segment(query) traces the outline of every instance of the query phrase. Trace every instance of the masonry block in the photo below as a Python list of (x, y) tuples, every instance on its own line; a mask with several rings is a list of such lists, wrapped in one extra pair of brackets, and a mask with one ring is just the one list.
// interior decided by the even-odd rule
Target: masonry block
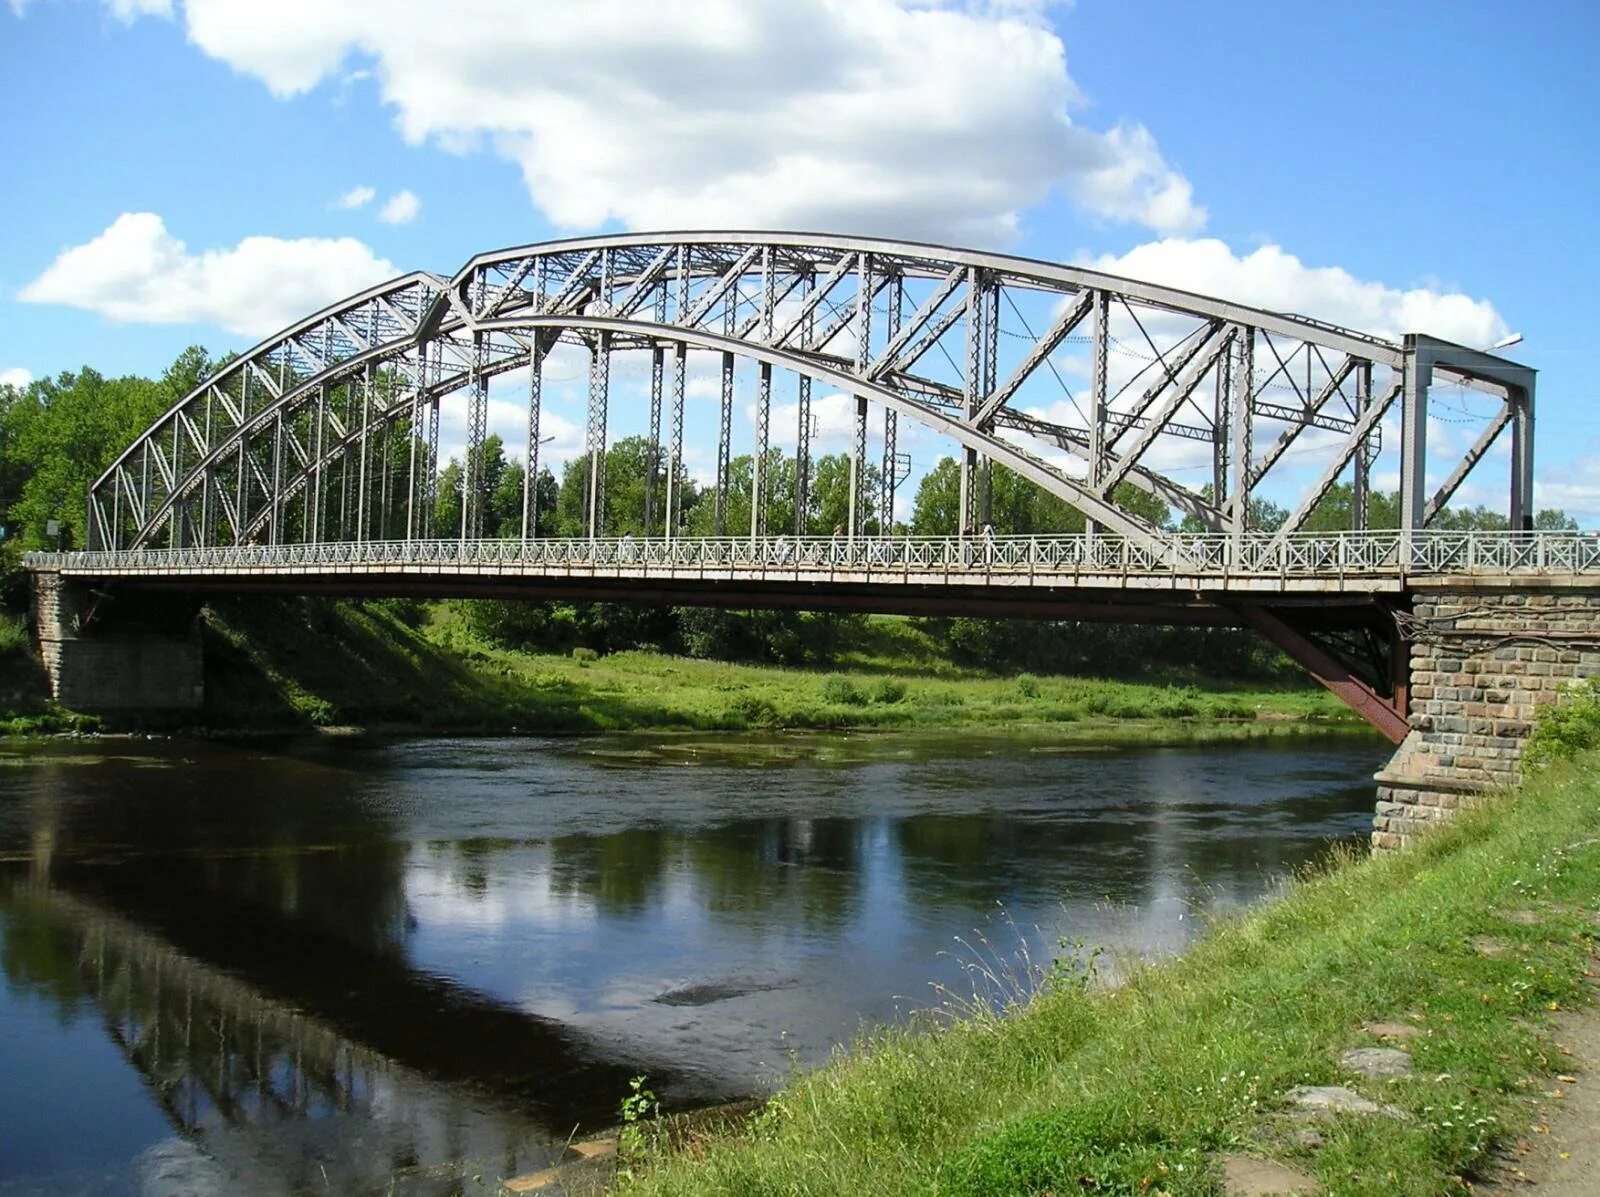
[(103, 593), (84, 582), (48, 572), (36, 572), (33, 577), (34, 626), (54, 699), (69, 709), (100, 713), (166, 712), (197, 709), (203, 701), (203, 659), (197, 602), (170, 593)]
[(1519, 782), (1523, 747), (1539, 714), (1577, 680), (1600, 677), (1600, 648), (1589, 647), (1590, 638), (1600, 637), (1600, 590), (1553, 586), (1548, 589), (1443, 588), (1415, 594), (1411, 611), (1429, 630), (1430, 638), (1412, 645), (1409, 736), (1379, 775), (1372, 844), (1375, 850), (1401, 849), (1484, 794)]

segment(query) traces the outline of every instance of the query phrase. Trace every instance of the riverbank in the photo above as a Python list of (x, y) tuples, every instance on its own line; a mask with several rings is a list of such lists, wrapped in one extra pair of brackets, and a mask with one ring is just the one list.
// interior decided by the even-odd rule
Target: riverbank
[[(1570, 1063), (1546, 1032), (1551, 1015), (1585, 1000), (1584, 972), (1593, 968), (1600, 886), (1600, 757), (1559, 766), (1406, 854), (1370, 859), (1338, 858), (1265, 909), (1221, 923), (1180, 959), (1127, 969), (1124, 985), (1106, 992), (1078, 967), (1062, 968), (1042, 995), (998, 1017), (975, 1010), (940, 1030), (885, 1030), (865, 1036), (846, 1060), (793, 1080), (740, 1132), (667, 1147), (637, 1163), (632, 1191), (654, 1194), (871, 1192), (989, 1195), (1060, 1192), (1212, 1194), (1248, 1160), (1276, 1161), (1325, 1193), (1390, 1195), (1464, 1192), (1497, 1169), (1496, 1156), (1539, 1130), (1526, 1099), (1559, 1090)], [(1368, 1113), (1308, 1114), (1297, 1100), (1308, 1086), (1337, 1086), (1344, 1101), (1369, 1102)], [(1346, 1052), (1388, 1046), (1392, 1079), (1373, 1079), (1341, 1063)]]
[[(852, 652), (827, 669), (728, 663), (637, 650), (601, 656), (584, 648), (562, 655), (505, 650), (479, 638), (449, 606), (428, 608), (418, 620), (384, 604), (241, 601), (208, 610), (205, 616), (206, 704), (200, 713), (169, 724), (219, 731), (284, 731), (356, 726), (394, 732), (494, 732), (705, 731), (1049, 727), (1066, 738), (1143, 739), (1156, 727), (1171, 742), (1364, 727), (1321, 689), (1179, 679), (1130, 682), (1025, 674), (1001, 676), (936, 659), (903, 621), (882, 621), (869, 652)], [(43, 679), (19, 668), (7, 671), (27, 692), (0, 702), (0, 734), (84, 730), (92, 724), (43, 702)]]

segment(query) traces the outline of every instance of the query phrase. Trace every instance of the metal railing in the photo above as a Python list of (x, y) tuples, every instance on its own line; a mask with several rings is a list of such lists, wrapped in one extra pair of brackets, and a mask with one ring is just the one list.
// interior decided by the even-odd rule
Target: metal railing
[(76, 552), (33, 552), (24, 557), (29, 568), (115, 573), (164, 574), (385, 569), (566, 573), (599, 570), (643, 575), (686, 572), (807, 574), (992, 575), (1005, 574), (1334, 578), (1357, 576), (1600, 574), (1600, 532), (1383, 531), (1326, 533), (1171, 534), (1151, 545), (1102, 534), (946, 537), (896, 536), (544, 539), (381, 541)]

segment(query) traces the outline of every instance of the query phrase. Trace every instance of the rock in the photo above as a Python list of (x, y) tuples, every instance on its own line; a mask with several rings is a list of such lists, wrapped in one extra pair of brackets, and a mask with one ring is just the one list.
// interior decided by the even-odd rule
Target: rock
[(1295, 1137), (1295, 1141), (1300, 1147), (1310, 1150), (1320, 1150), (1325, 1144), (1324, 1136), (1316, 1129), (1307, 1127), (1300, 1130)]
[(1542, 921), (1539, 912), (1529, 909), (1518, 909), (1514, 910), (1501, 912), (1501, 916), (1505, 921), (1522, 926), (1536, 926)]
[(1403, 1112), (1393, 1107), (1372, 1102), (1350, 1089), (1339, 1086), (1300, 1086), (1288, 1092), (1285, 1097), (1302, 1111), (1310, 1114), (1333, 1113), (1377, 1114), (1393, 1117), (1404, 1117)]
[(1404, 1041), (1421, 1034), (1421, 1028), (1409, 1023), (1397, 1021), (1379, 1021), (1364, 1025), (1360, 1030), (1363, 1034), (1376, 1038), (1390, 1038)]
[(1339, 1059), (1342, 1068), (1375, 1079), (1383, 1079), (1409, 1076), (1412, 1071), (1412, 1063), (1410, 1054), (1399, 1049), (1387, 1047), (1363, 1047), (1344, 1052)]
[(1498, 957), (1504, 954), (1507, 946), (1504, 940), (1494, 937), (1484, 935), (1475, 936), (1469, 941), (1474, 950), (1482, 955), (1490, 957)]
[(1235, 1154), (1221, 1157), (1224, 1176), (1224, 1193), (1231, 1197), (1311, 1197), (1320, 1190), (1314, 1179), (1297, 1170), (1276, 1162)]

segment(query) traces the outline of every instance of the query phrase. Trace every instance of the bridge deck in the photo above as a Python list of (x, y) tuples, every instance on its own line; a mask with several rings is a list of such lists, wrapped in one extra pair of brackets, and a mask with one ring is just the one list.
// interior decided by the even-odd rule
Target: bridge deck
[(1156, 599), (1198, 595), (1377, 596), (1432, 585), (1495, 585), (1537, 580), (1540, 585), (1600, 584), (1600, 535), (1577, 533), (1384, 532), (1316, 534), (1172, 535), (1154, 549), (1111, 536), (890, 537), (469, 540), (426, 540), (28, 554), (28, 566), (76, 577), (221, 585), (296, 579), (326, 583), (349, 578), (412, 584), (466, 580), (663, 587), (676, 592), (730, 587), (887, 589), (998, 594), (1048, 591), (1117, 592)]

